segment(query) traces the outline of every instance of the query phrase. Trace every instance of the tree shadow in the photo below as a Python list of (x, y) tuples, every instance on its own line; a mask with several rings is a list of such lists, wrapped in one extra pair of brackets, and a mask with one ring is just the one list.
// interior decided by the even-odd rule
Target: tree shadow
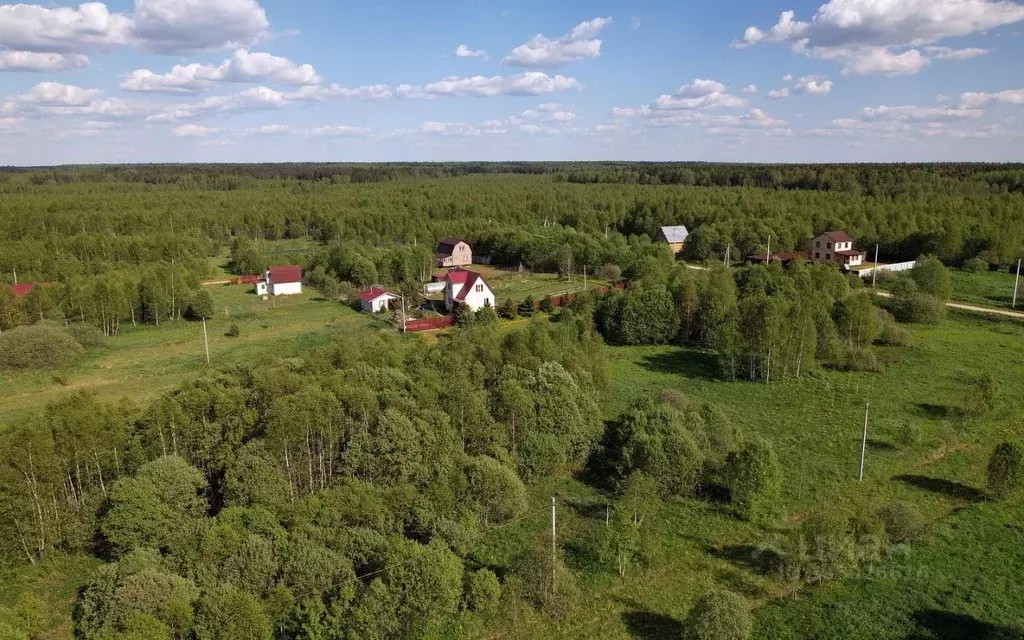
[(731, 502), (731, 491), (729, 487), (717, 482), (701, 482), (696, 489), (696, 496), (703, 501), (719, 505), (729, 505)]
[(930, 609), (918, 611), (913, 616), (921, 631), (909, 637), (908, 640), (962, 640), (966, 639), (975, 640), (1024, 640), (1024, 632), (1018, 629), (996, 625), (982, 621), (972, 616)]
[(647, 610), (636, 610), (623, 613), (622, 617), (627, 630), (632, 637), (644, 640), (653, 640), (670, 639), (675, 640), (682, 637), (684, 629), (680, 621), (668, 615), (655, 613)]
[(782, 562), (782, 558), (776, 551), (760, 546), (746, 544), (744, 545), (728, 545), (721, 547), (707, 547), (705, 552), (713, 556), (727, 561), (737, 567), (761, 575), (768, 575), (778, 571)]
[(674, 350), (670, 352), (647, 356), (643, 360), (643, 366), (653, 372), (668, 374), (682, 374), (691, 378), (716, 379), (721, 378), (721, 369), (716, 355), (704, 352), (689, 350)]
[(897, 447), (888, 442), (872, 439), (868, 439), (867, 444), (868, 448), (874, 451), (896, 451)]
[(928, 403), (920, 403), (915, 406), (922, 413), (924, 417), (934, 419), (943, 419), (949, 416), (949, 410), (948, 406)]
[(970, 502), (978, 502), (986, 500), (986, 494), (979, 490), (961, 483), (944, 479), (933, 478), (917, 475), (902, 475), (893, 477), (893, 480), (899, 481), (914, 487), (945, 496), (951, 499), (962, 500)]
[(620, 450), (620, 444), (614, 441), (617, 431), (618, 420), (607, 420), (605, 424), (605, 430), (600, 444), (589, 457), (583, 469), (577, 476), (580, 481), (593, 488), (606, 492), (614, 492), (620, 479), (615, 465), (616, 461), (616, 452)]

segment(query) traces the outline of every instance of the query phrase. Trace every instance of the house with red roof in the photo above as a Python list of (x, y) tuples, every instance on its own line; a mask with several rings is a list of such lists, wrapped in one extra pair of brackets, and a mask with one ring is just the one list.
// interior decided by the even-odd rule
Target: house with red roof
[(813, 239), (810, 254), (810, 261), (818, 263), (833, 263), (845, 269), (862, 265), (866, 256), (866, 252), (853, 250), (854, 239), (843, 231), (829, 231)]
[(19, 298), (23, 297), (34, 289), (34, 284), (30, 283), (23, 283), (19, 284), (14, 284), (10, 285), (10, 290), (15, 297)]
[(451, 270), (446, 276), (444, 294), (446, 307), (450, 312), (457, 303), (463, 303), (471, 310), (476, 311), (486, 306), (495, 307), (495, 298), (493, 293), (479, 273), (459, 268)]
[(371, 313), (379, 313), (387, 310), (392, 301), (399, 299), (399, 296), (393, 294), (380, 287), (371, 287), (360, 291), (359, 296), (362, 310)]
[(255, 284), (254, 289), (255, 293), (260, 296), (271, 295), (277, 296), (284, 295), (296, 295), (302, 293), (302, 268), (295, 265), (284, 265), (282, 266), (271, 266)]

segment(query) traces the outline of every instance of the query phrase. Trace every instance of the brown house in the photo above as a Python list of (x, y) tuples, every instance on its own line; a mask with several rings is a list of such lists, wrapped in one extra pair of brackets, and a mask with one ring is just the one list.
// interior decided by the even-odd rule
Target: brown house
[(440, 240), (437, 246), (436, 253), (437, 263), (439, 267), (455, 267), (471, 265), (473, 262), (472, 250), (470, 246), (466, 241), (456, 238), (447, 237)]
[(685, 244), (688, 237), (688, 229), (684, 226), (681, 225), (677, 226), (669, 226), (661, 227), (655, 238), (655, 242), (660, 242), (667, 243), (674, 254), (677, 255), (685, 249)]
[(843, 231), (829, 231), (815, 238), (812, 243), (811, 258), (812, 262), (823, 262), (834, 263), (845, 269), (862, 265), (866, 256), (866, 252), (853, 249), (854, 239)]

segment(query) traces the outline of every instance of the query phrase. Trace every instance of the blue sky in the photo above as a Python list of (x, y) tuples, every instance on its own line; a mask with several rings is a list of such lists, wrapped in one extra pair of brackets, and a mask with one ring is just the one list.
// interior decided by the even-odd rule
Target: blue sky
[(51, 164), (104, 162), (535, 160), (863, 161), (1024, 161), (1024, 4), (1010, 0), (779, 0), (705, 2), (637, 1), (506, 2), (490, 0), (448, 2), (296, 0), (119, 0), (106, 3), (0, 4), (0, 164)]

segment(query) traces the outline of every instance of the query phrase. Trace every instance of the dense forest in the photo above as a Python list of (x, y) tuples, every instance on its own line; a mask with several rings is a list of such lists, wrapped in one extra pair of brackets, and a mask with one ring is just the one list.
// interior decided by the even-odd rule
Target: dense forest
[[(432, 271), (437, 237), (461, 234), (496, 265), (573, 275), (585, 269), (626, 286), (540, 302), (541, 315), (514, 327), (498, 319), (537, 315), (532, 298), (460, 315), (457, 326), (432, 341), (366, 329), (336, 332), (329, 345), (283, 361), (270, 352), (239, 365), (209, 369), (150, 402), (105, 404), (79, 389), (30, 417), (0, 428), (0, 569), (43, 563), (58, 553), (88, 556), (100, 563), (77, 596), (73, 627), (78, 638), (311, 639), (458, 637), (459, 613), (523, 607), (554, 619), (564, 617), (576, 593), (569, 551), (532, 537), (507, 567), (489, 564), (479, 542), (488, 535), (536, 516), (530, 491), (562, 477), (584, 477), (610, 495), (602, 535), (571, 551), (620, 576), (653, 563), (650, 524), (663, 501), (698, 500), (747, 526), (777, 527), (784, 480), (775, 442), (736, 427), (720, 406), (650, 389), (613, 420), (602, 420), (601, 400), (611, 385), (610, 345), (680, 345), (703, 355), (708, 379), (756, 385), (813, 378), (823, 372), (881, 372), (876, 346), (892, 357), (912, 341), (906, 324), (936, 326), (944, 320), (952, 286), (946, 264), (1002, 265), (1024, 254), (1024, 168), (1006, 165), (794, 166), (510, 163), (504, 164), (126, 166), (0, 171), (0, 281), (37, 284), (23, 298), (0, 286), (0, 369), (34, 368), (33, 361), (88, 347), (91, 331), (114, 337), (121, 326), (210, 317), (213, 301), (201, 282), (215, 274), (212, 258), (227, 255), (235, 275), (258, 273), (276, 260), (298, 261), (325, 303), (349, 297), (355, 287), (385, 283), (414, 295)], [(788, 554), (777, 570), (787, 581), (820, 583), (838, 574), (840, 563), (876, 562), (883, 547), (910, 539), (891, 525), (921, 516), (898, 506), (893, 513), (859, 513), (838, 525), (809, 518), (783, 546), (811, 541), (819, 547)], [(891, 297), (879, 304), (860, 281), (826, 264), (724, 266), (721, 259), (765, 250), (805, 249), (816, 232), (846, 229), (862, 248), (878, 243), (887, 259), (918, 259), (915, 270), (886, 278)], [(731, 594), (711, 594), (694, 608), (695, 625), (725, 623), (749, 630), (743, 603)], [(950, 413), (967, 422), (994, 407), (997, 384), (990, 375), (973, 381)], [(654, 239), (659, 225), (686, 224), (692, 233), (681, 261)], [(35, 606), (27, 601), (21, 614), (0, 609), (0, 634), (15, 638)], [(995, 470), (1007, 493), (1019, 483), (1016, 447)], [(845, 544), (875, 534), (875, 547), (847, 558)], [(281, 255), (280, 240), (301, 241), (299, 251)]]

